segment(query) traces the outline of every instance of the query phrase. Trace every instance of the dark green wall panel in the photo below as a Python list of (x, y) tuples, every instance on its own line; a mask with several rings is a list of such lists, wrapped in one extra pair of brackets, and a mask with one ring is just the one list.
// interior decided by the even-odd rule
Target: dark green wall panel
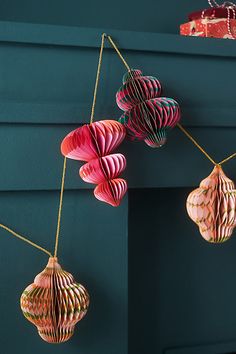
[[(0, 122), (30, 123), (83, 123), (89, 120), (93, 89), (100, 42), (101, 29), (86, 31), (81, 28), (82, 38), (71, 42), (71, 38), (80, 38), (80, 29), (71, 29), (63, 40), (56, 35), (58, 27), (59, 33), (64, 31), (59, 27), (41, 26), (38, 31), (35, 25), (21, 26), (12, 24), (10, 28), (0, 23), (2, 28), (0, 51)], [(164, 89), (164, 95), (174, 97), (180, 101), (183, 113), (183, 122), (187, 125), (218, 126), (235, 126), (235, 116), (236, 110), (234, 88), (235, 75), (234, 62), (236, 55), (236, 48), (233, 41), (226, 41), (222, 46), (222, 40), (211, 41), (200, 38), (181, 38), (177, 36), (171, 36), (136, 33), (133, 43), (131, 32), (125, 38), (125, 32), (117, 31), (113, 34), (125, 49), (124, 53), (131, 66), (142, 69), (145, 74), (156, 75), (162, 82)], [(120, 86), (125, 68), (114, 52), (110, 50), (105, 52), (96, 113), (96, 119), (106, 118), (117, 118), (122, 114), (115, 102), (115, 93)], [(41, 45), (24, 44), (26, 33), (30, 42), (37, 42), (41, 37)], [(9, 38), (19, 43), (8, 43)]]
[[(35, 354), (42, 353), (74, 353), (89, 354), (93, 353), (114, 354), (127, 353), (127, 200), (125, 200), (122, 207), (115, 209), (101, 203), (97, 204), (88, 191), (66, 191), (65, 196), (59, 250), (59, 261), (67, 271), (71, 272), (75, 278), (88, 288), (91, 298), (91, 305), (87, 316), (76, 327), (75, 333), (71, 341), (61, 345), (51, 345), (42, 341), (38, 335), (35, 327), (22, 316), (19, 304), (19, 297), (26, 286), (33, 282), (33, 278), (44, 268), (47, 262), (47, 255), (16, 239), (4, 231), (0, 229), (0, 246), (1, 285), (0, 298), (2, 323), (0, 341), (1, 353), (12, 354), (19, 353), (32, 354), (32, 349)], [(14, 229), (50, 250), (53, 249), (59, 193), (54, 191), (48, 192), (30, 192), (0, 193), (0, 220)]]
[(206, 8), (208, 3), (204, 0), (196, 0), (192, 1), (184, 0), (180, 2), (176, 0), (171, 2), (171, 7), (160, 1), (148, 0), (145, 4), (122, 0), (118, 2), (111, 2), (107, 0), (95, 1), (90, 2), (86, 1), (66, 0), (52, 0), (49, 2), (45, 0), (38, 1), (34, 0), (22, 0), (20, 3), (15, 0), (2, 0), (0, 4), (0, 15), (1, 20), (42, 23), (57, 24), (91, 27), (103, 27), (114, 28), (137, 31), (146, 31), (174, 33), (178, 33), (179, 24), (187, 19), (187, 13), (197, 9)]
[(234, 354), (236, 349), (236, 342), (217, 342), (219, 343), (208, 345), (196, 346), (180, 347), (176, 348), (168, 349), (164, 351), (164, 354), (200, 354), (204, 353), (209, 354)]
[[(0, 157), (0, 164), (4, 167), (0, 175), (0, 190), (42, 190), (59, 189), (63, 159), (60, 153), (60, 143), (63, 137), (76, 126), (54, 125), (2, 125), (0, 131), (1, 152)], [(160, 149), (151, 149), (143, 143), (125, 143), (116, 150), (122, 152), (127, 156), (127, 169), (123, 175), (128, 179), (129, 188), (142, 188), (195, 186), (212, 171), (213, 166), (179, 130), (175, 129), (169, 135), (168, 143)], [(198, 140), (218, 162), (235, 151), (235, 130), (231, 128), (202, 128), (198, 127), (190, 130)], [(66, 180), (66, 188), (79, 189), (92, 189), (94, 185), (83, 182), (78, 175), (78, 171), (82, 163), (68, 159), (68, 172)], [(231, 178), (236, 179), (235, 160), (225, 165), (225, 170)]]
[[(168, 353), (167, 348), (177, 348), (169, 353), (202, 354), (224, 354), (236, 351), (236, 314), (235, 297), (236, 287), (235, 278), (236, 266), (235, 262), (236, 242), (235, 232), (230, 241), (220, 245), (212, 245), (203, 240), (199, 233), (197, 226), (188, 218), (185, 208), (185, 202), (190, 188), (172, 189), (132, 190), (129, 195), (129, 333), (130, 343), (129, 354), (156, 353), (154, 354)], [(231, 345), (220, 345), (229, 341)], [(213, 344), (212, 348), (207, 346)]]

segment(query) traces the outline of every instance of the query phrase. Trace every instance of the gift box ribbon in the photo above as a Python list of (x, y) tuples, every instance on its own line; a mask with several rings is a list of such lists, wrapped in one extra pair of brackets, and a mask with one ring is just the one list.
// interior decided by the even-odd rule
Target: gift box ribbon
[(236, 38), (234, 34), (232, 33), (230, 21), (232, 19), (236, 19), (236, 4), (232, 2), (227, 1), (222, 4), (218, 4), (215, 0), (208, 0), (208, 2), (210, 6), (210, 8), (199, 11), (196, 11), (188, 15), (189, 21), (206, 18), (211, 19), (222, 18), (227, 19), (227, 23), (228, 33), (231, 37)]
[(214, 7), (212, 8), (206, 9), (204, 10), (196, 11), (188, 15), (188, 17), (189, 21), (198, 20), (196, 19), (205, 18), (212, 18), (210, 19), (219, 18), (228, 18), (228, 11), (230, 19), (235, 19), (235, 12), (225, 7)]

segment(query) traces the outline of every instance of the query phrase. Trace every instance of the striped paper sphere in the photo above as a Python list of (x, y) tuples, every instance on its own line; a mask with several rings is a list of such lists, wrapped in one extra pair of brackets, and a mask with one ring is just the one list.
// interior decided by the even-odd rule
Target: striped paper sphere
[(25, 289), (21, 296), (20, 303), (22, 311), (25, 317), (37, 327), (39, 335), (47, 342), (52, 343), (59, 343), (67, 341), (73, 335), (75, 324), (85, 316), (89, 305), (89, 295), (85, 288), (80, 284), (75, 282), (73, 276), (69, 273), (63, 270), (57, 261), (57, 258), (50, 257), (47, 265), (45, 269), (35, 277), (34, 282)]
[(124, 113), (119, 120), (127, 129), (127, 135), (132, 140), (139, 140), (144, 141), (149, 147), (161, 147), (166, 141), (166, 134), (169, 129), (174, 127), (180, 119), (180, 109), (178, 104), (173, 98), (160, 97), (162, 89), (159, 81), (155, 77), (149, 76), (143, 76), (141, 70), (132, 70), (124, 75), (123, 80), (123, 84), (116, 94), (116, 101), (119, 108), (123, 110)]
[(228, 240), (232, 234), (233, 230), (236, 225), (236, 192), (234, 184), (224, 173), (221, 167), (217, 165), (214, 168), (211, 174), (200, 183), (200, 187), (191, 192), (188, 197), (186, 205), (188, 214), (193, 221), (198, 225), (201, 234), (206, 241), (213, 243), (221, 243)]
[(127, 184), (125, 180), (121, 178), (117, 178), (124, 170), (126, 166), (126, 160), (125, 156), (119, 153), (111, 154), (121, 143), (125, 139), (126, 131), (122, 124), (114, 120), (102, 120), (90, 124), (86, 124), (68, 134), (61, 143), (61, 151), (63, 155), (69, 158), (84, 161), (88, 162), (81, 167), (79, 173), (81, 178), (86, 182), (99, 185), (94, 189), (94, 194), (96, 198), (113, 206), (118, 206), (120, 203), (127, 190)]

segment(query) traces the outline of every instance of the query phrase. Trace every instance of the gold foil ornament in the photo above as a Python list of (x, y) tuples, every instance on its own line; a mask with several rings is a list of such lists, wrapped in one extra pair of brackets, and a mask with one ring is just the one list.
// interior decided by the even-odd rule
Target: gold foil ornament
[(220, 165), (216, 165), (210, 175), (200, 183), (200, 187), (191, 192), (188, 197), (186, 205), (188, 214), (193, 221), (198, 225), (200, 233), (206, 241), (213, 243), (221, 243), (226, 241), (231, 237), (233, 230), (236, 225), (236, 190), (233, 181), (228, 178), (223, 171)]
[(22, 294), (20, 301), (21, 308), (25, 317), (37, 327), (39, 335), (47, 342), (52, 343), (59, 343), (67, 341), (73, 335), (75, 324), (81, 320), (86, 314), (89, 304), (89, 295), (85, 288), (80, 284), (76, 282), (71, 274), (63, 270), (57, 261), (57, 257), (50, 257), (47, 265), (45, 269), (35, 277), (34, 282), (26, 288)]

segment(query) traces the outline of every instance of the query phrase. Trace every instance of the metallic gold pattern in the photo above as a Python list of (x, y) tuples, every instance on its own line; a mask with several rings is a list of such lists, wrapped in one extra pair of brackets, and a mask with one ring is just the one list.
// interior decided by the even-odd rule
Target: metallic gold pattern
[(85, 316), (89, 305), (89, 296), (87, 291), (82, 285), (75, 282), (73, 276), (69, 273), (63, 270), (57, 261), (57, 257), (50, 257), (47, 265), (45, 269), (34, 278), (34, 283), (28, 286), (23, 292), (20, 300), (21, 308), (25, 317), (37, 327), (39, 335), (46, 341), (50, 343), (58, 343), (66, 341), (73, 335), (75, 324)]
[(200, 183), (200, 187), (191, 192), (188, 197), (186, 205), (188, 214), (193, 221), (198, 225), (201, 234), (206, 241), (213, 243), (223, 243), (231, 237), (233, 230), (236, 225), (236, 192), (234, 184), (224, 173), (222, 169), (219, 165), (216, 165), (211, 174)]

